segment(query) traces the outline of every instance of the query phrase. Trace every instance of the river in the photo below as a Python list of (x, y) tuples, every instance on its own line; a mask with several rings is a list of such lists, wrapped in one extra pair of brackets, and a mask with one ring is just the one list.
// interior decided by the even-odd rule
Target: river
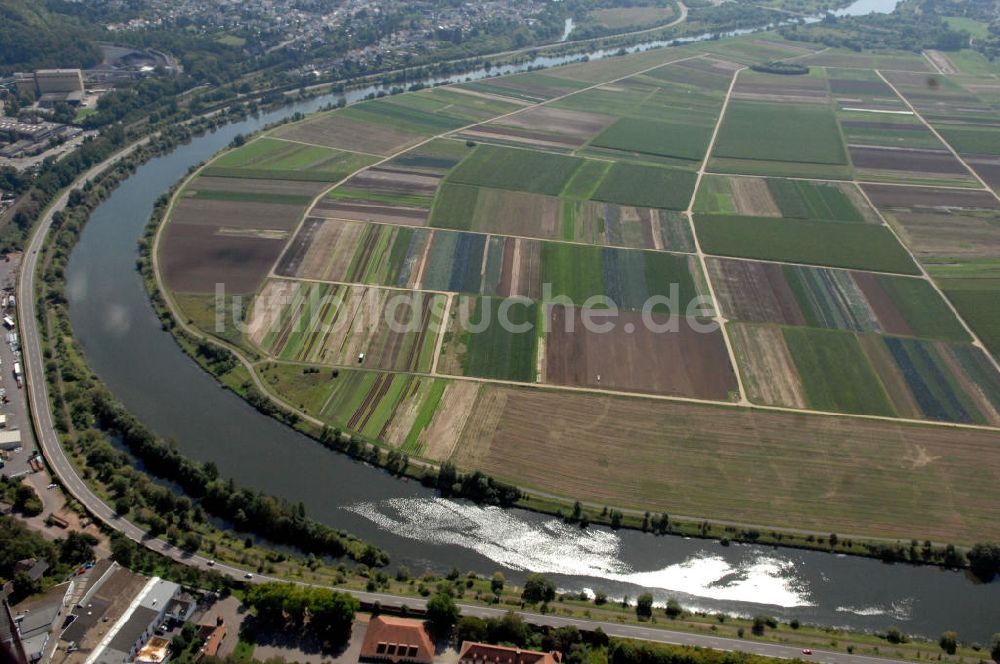
[[(871, 630), (897, 625), (907, 632), (935, 637), (944, 629), (957, 629), (963, 638), (985, 641), (999, 628), (994, 618), (1000, 615), (1000, 583), (976, 584), (963, 573), (813, 552), (743, 545), (723, 546), (714, 542), (592, 527), (582, 531), (550, 517), (519, 510), (499, 510), (441, 498), (413, 482), (397, 480), (380, 471), (327, 450), (275, 420), (263, 416), (200, 369), (161, 328), (135, 267), (137, 245), (156, 198), (240, 133), (246, 134), (298, 111), (309, 113), (337, 99), (333, 96), (314, 99), (221, 128), (142, 166), (96, 209), (71, 256), (67, 274), (71, 321), (92, 368), (131, 412), (190, 457), (216, 463), (224, 476), (292, 501), (304, 501), (310, 515), (389, 550), (395, 564), (405, 564), (414, 572), (455, 568), (489, 574), (498, 569), (515, 582), (529, 570), (549, 574), (563, 589), (604, 591), (615, 597), (650, 589), (661, 603), (674, 595), (687, 607), (741, 614), (770, 613), (782, 619)], [(356, 101), (374, 90), (350, 91), (347, 101)]]

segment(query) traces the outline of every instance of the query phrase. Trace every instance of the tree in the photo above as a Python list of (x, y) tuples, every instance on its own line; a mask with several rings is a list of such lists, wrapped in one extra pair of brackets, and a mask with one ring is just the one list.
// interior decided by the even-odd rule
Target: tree
[(522, 600), (530, 604), (541, 602), (549, 602), (555, 599), (556, 593), (556, 588), (554, 583), (539, 573), (528, 574), (522, 594)]
[(594, 603), (599, 606), (606, 604), (608, 600), (607, 592), (600, 590), (594, 592)]
[(309, 627), (327, 643), (343, 643), (347, 638), (356, 613), (360, 606), (360, 601), (348, 594), (325, 589), (311, 589), (311, 600), (308, 605), (310, 617)]
[(651, 593), (645, 592), (638, 597), (636, 607), (636, 614), (639, 620), (646, 620), (652, 617), (652, 613), (653, 597)]
[(890, 627), (886, 633), (886, 640), (890, 643), (895, 644), (906, 643), (909, 641), (909, 637), (897, 627)]
[(441, 638), (445, 638), (451, 635), (452, 631), (460, 616), (460, 612), (450, 594), (444, 593), (437, 593), (428, 600), (426, 608), (427, 626), (432, 633)]
[(455, 627), (455, 639), (459, 644), (466, 641), (483, 642), (487, 637), (487, 626), (485, 621), (475, 616), (463, 616), (458, 621)]
[(758, 615), (753, 618), (753, 621), (751, 631), (756, 636), (761, 636), (764, 634), (768, 621), (768, 616)]
[(945, 631), (941, 636), (939, 640), (939, 644), (942, 650), (951, 655), (955, 654), (957, 647), (957, 633), (954, 631)]
[(26, 516), (34, 516), (41, 513), (43, 509), (43, 505), (37, 494), (31, 485), (22, 482), (15, 491), (13, 506), (15, 510), (22, 513)]
[(497, 571), (492, 575), (490, 586), (491, 586), (491, 590), (498, 600), (503, 591), (505, 584), (505, 578), (501, 571)]
[(91, 534), (73, 531), (68, 534), (65, 540), (60, 543), (60, 559), (65, 562), (75, 565), (90, 561), (95, 558), (93, 547), (99, 541)]
[(976, 543), (969, 551), (967, 555), (972, 571), (978, 576), (985, 581), (990, 581), (996, 574), (1000, 573), (1000, 543), (992, 542)]
[(998, 633), (993, 636), (992, 641), (990, 652), (991, 656), (995, 662), (1000, 663), (1000, 633)]
[(683, 610), (680, 604), (676, 598), (671, 597), (668, 600), (665, 610), (666, 615), (671, 619), (675, 619), (681, 616), (683, 612)]

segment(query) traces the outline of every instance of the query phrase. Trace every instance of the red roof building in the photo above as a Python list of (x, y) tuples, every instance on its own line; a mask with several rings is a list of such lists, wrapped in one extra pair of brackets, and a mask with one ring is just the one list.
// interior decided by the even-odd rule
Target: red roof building
[(467, 641), (463, 643), (459, 655), (459, 664), (560, 664), (562, 655), (557, 650), (548, 653)]
[(432, 642), (421, 621), (385, 616), (377, 616), (370, 620), (360, 654), (360, 660), (400, 663), (432, 664), (435, 650)]

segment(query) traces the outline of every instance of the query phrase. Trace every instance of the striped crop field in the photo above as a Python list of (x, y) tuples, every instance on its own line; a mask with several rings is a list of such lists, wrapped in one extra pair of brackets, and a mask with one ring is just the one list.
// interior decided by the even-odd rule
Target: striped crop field
[(251, 340), (272, 357), (289, 361), (339, 366), (358, 365), (375, 369), (429, 372), (447, 298), (437, 294), (322, 283), (272, 280), (265, 287), (255, 302), (249, 325)]

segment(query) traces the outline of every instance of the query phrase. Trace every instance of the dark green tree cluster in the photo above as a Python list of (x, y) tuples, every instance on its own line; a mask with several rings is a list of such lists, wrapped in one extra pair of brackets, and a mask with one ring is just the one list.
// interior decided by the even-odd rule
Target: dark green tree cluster
[(350, 632), (350, 628), (360, 604), (358, 600), (351, 595), (323, 588), (302, 586), (289, 583), (266, 583), (254, 586), (247, 592), (245, 603), (255, 610), (257, 618), (263, 626), (308, 632), (320, 638), (324, 643), (337, 644), (344, 642)]
[(86, 28), (76, 21), (64, 15), (49, 11), (44, 2), (33, 0), (4, 0), (0, 5), (0, 23), (3, 33), (0, 39), (0, 74), (6, 74), (16, 71), (29, 71), (40, 68), (73, 67), (85, 68), (98, 64), (101, 54), (94, 41), (94, 30)]
[(453, 496), (466, 498), (481, 504), (497, 505), (506, 507), (514, 505), (521, 498), (521, 493), (516, 487), (502, 483), (478, 471), (467, 474), (460, 473), (453, 464), (446, 462), (436, 471), (428, 467), (421, 481), (427, 486), (436, 487), (444, 496)]

